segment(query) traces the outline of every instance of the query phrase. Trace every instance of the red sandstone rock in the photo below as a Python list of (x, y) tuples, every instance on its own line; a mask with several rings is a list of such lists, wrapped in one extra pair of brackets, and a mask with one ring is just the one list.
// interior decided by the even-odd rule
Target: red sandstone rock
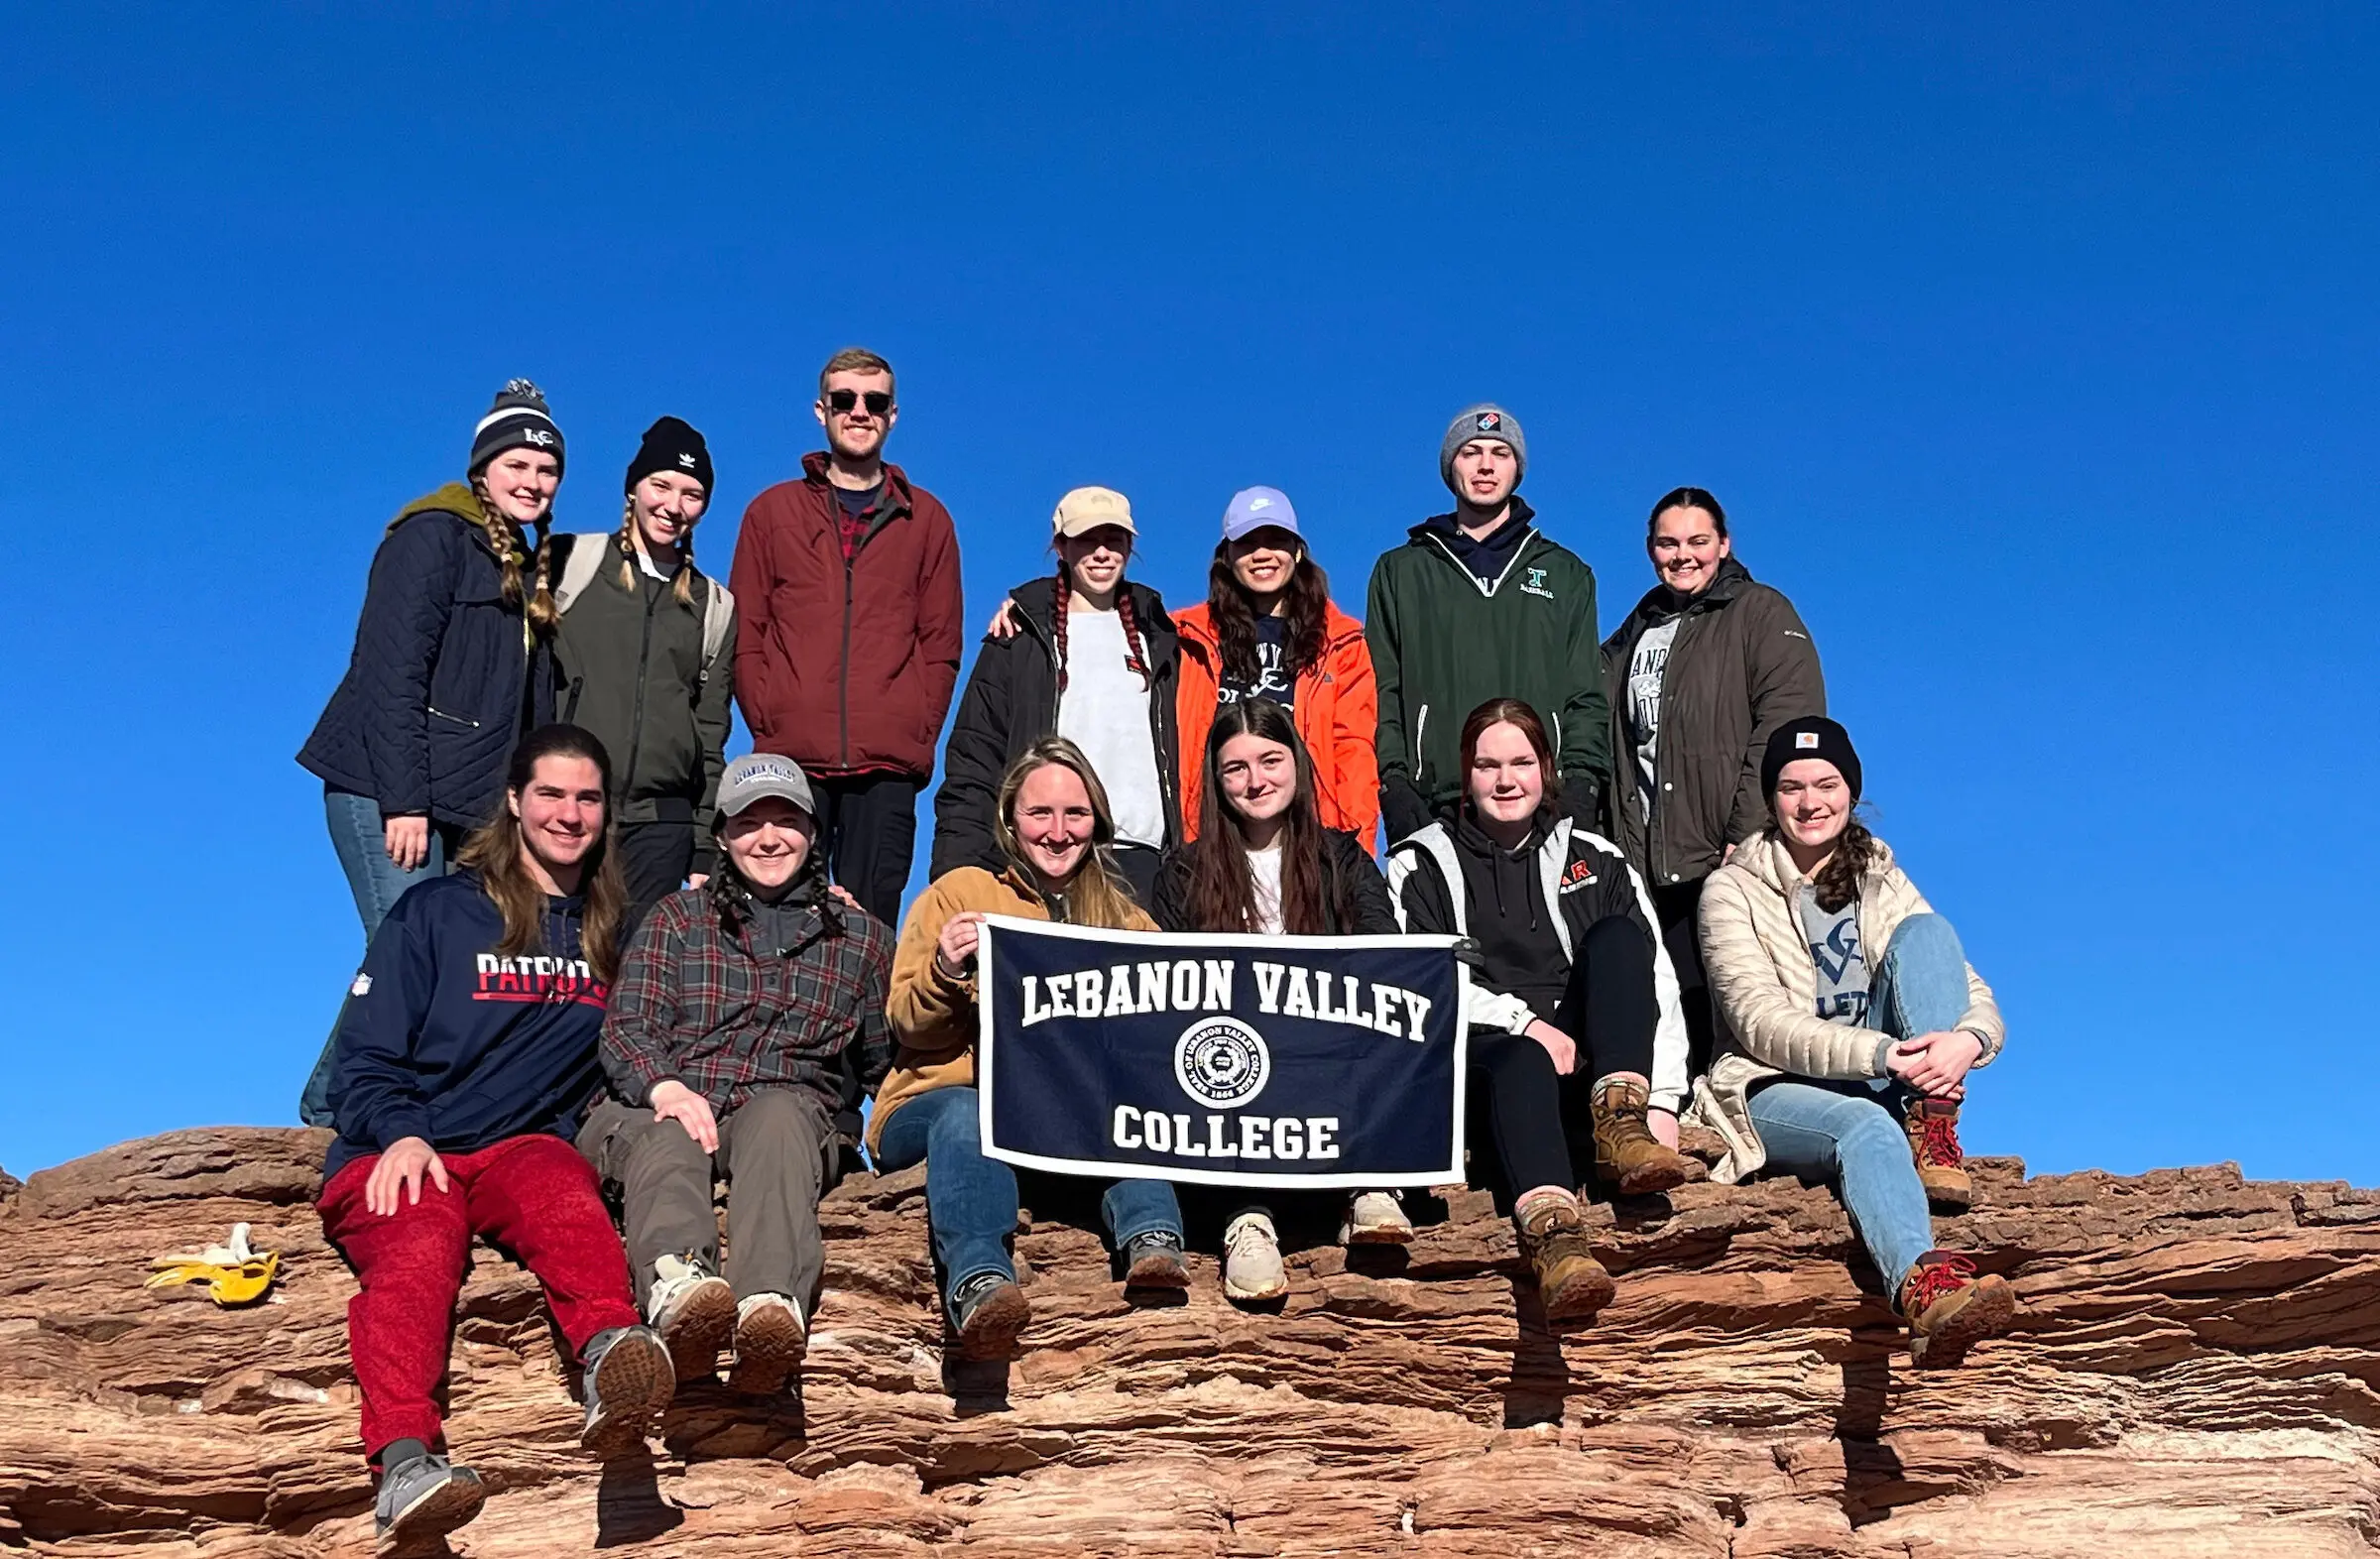
[[(1044, 1223), (1020, 1237), (1037, 1317), (1012, 1368), (947, 1364), (931, 1288), (918, 1174), (851, 1180), (828, 1201), (829, 1270), (800, 1394), (770, 1412), (712, 1386), (684, 1390), (654, 1461), (597, 1470), (574, 1452), (575, 1416), (534, 1281), (484, 1251), (464, 1295), (453, 1348), (450, 1437), (496, 1491), (454, 1549), (475, 1559), (610, 1550), (652, 1556), (1185, 1554), (1884, 1556), (2369, 1555), (2380, 1534), (2380, 1195), (2342, 1185), (2245, 1183), (2233, 1167), (2025, 1178), (2014, 1160), (1976, 1160), (1976, 1209), (1942, 1225), (1942, 1242), (2012, 1277), (2026, 1305), (2014, 1335), (1978, 1346), (1962, 1369), (1915, 1371), (1832, 1195), (1791, 1184), (1710, 1185), (1598, 1213), (1619, 1297), (1592, 1327), (1553, 1339), (1539, 1326), (1509, 1234), (1479, 1193), (1457, 1193), (1400, 1266), (1318, 1247), (1292, 1256), (1293, 1291), (1277, 1316), (1231, 1309), (1205, 1258), (1186, 1306), (1138, 1311), (1122, 1304), (1095, 1239)], [(291, 1558), (369, 1552), (369, 1502), (343, 1343), (349, 1279), (311, 1213), (320, 1133), (221, 1129), (129, 1142), (0, 1192), (0, 1544), (43, 1554)], [(214, 1240), (239, 1220), (283, 1256), (283, 1283), (264, 1305), (222, 1312), (192, 1289), (142, 1290), (151, 1256)]]

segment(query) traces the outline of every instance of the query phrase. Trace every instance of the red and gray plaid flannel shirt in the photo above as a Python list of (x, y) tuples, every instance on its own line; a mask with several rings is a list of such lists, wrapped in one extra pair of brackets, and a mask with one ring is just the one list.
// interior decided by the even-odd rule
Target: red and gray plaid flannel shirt
[(757, 1089), (774, 1086), (811, 1087), (834, 1109), (845, 1107), (847, 1081), (871, 1093), (890, 1067), (893, 1045), (884, 1013), (893, 951), (892, 932), (865, 913), (823, 899), (800, 910), (798, 933), (785, 957), (755, 950), (748, 918), (738, 913), (732, 934), (721, 923), (737, 890), (723, 886), (673, 894), (649, 912), (632, 942), (613, 990), (602, 1035), (602, 1062), (613, 1089), (632, 1106), (647, 1103), (654, 1085), (673, 1078), (704, 1097), (720, 1115), (730, 1114)]

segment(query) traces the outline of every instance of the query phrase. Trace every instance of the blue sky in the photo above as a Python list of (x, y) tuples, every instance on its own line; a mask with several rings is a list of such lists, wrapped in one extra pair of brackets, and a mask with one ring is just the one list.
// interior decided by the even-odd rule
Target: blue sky
[(2380, 777), (2372, 617), (2380, 130), (2369, 111), (2380, 17), (2371, 7), (1669, 8), (1062, 7), (851, 8), (53, 8), (13, 14), (0, 193), (16, 220), (0, 269), (0, 405), (19, 584), (0, 628), (9, 751), (0, 795), (20, 842), (0, 859), (0, 965), (10, 992), (0, 1163), (17, 1172), (177, 1125), (286, 1121), (361, 943), (312, 781), (291, 759), (344, 665), (371, 548), (398, 506), (459, 473), (472, 421), (507, 376), (536, 378), (570, 440), (564, 528), (607, 530), (637, 433), (666, 411), (709, 433), (721, 487), (697, 553), (723, 567), (744, 503), (811, 448), (815, 366), (854, 341), (896, 361), (904, 410), (892, 453), (958, 517), (972, 620), (1044, 563), (1047, 513), (1065, 487), (1099, 481), (1131, 495), (1147, 540), (1134, 574), (1195, 600), (1226, 497), (1254, 481), (1289, 490), (1351, 610), (1376, 553), (1445, 502), (1434, 453), (1455, 409), (1493, 396), (1524, 421), (1541, 519), (1600, 573), (1606, 628), (1644, 587), (1643, 510), (1679, 482), (1719, 492), (1750, 568), (1801, 606), (1864, 761), (1878, 825), (1999, 992), (2013, 1037), (1968, 1109), (1968, 1146), (2056, 1170), (2240, 1160), (2252, 1175), (2380, 1179), (2364, 1092), (2375, 845), (2357, 810)]

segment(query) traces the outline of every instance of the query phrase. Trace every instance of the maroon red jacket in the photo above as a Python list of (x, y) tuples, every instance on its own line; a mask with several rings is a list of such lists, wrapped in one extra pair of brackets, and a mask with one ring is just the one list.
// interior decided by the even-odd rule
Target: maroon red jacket
[(840, 776), (892, 772), (927, 780), (958, 673), (963, 648), (962, 582), (954, 527), (943, 505), (888, 463), (884, 488), (848, 563), (843, 553), (838, 502), (827, 481), (824, 452), (804, 456), (804, 479), (773, 485), (753, 500), (744, 517), (730, 575), (739, 617), (734, 689), (758, 750), (791, 757), (813, 775)]

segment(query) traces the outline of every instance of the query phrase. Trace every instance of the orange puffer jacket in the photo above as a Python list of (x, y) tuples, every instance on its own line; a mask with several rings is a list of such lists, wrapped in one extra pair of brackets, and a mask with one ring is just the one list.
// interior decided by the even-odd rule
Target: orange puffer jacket
[[(1377, 697), (1372, 663), (1361, 623), (1332, 604), (1326, 612), (1324, 656), (1296, 677), (1293, 712), (1296, 727), (1311, 753), (1317, 777), (1318, 801), (1324, 828), (1353, 833), (1371, 850), (1379, 814), (1379, 786), (1375, 748)], [(1206, 745), (1218, 704), (1221, 666), (1220, 645), (1210, 606), (1204, 602), (1172, 614), (1180, 642), (1177, 713), (1185, 838), (1196, 838), (1203, 786)]]

